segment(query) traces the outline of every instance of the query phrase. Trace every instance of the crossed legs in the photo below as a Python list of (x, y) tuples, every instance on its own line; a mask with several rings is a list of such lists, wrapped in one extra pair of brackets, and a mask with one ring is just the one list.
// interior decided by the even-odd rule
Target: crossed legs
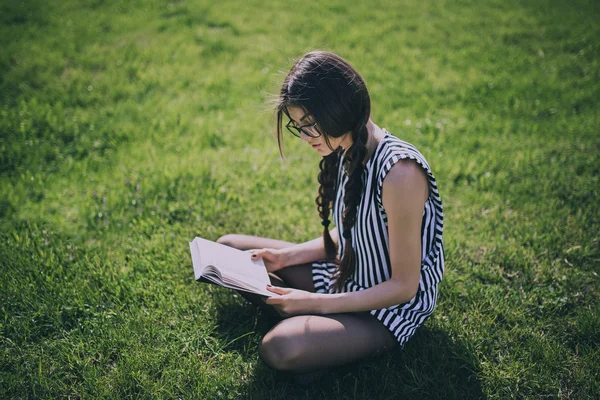
[[(316, 315), (301, 315), (284, 319), (271, 329), (262, 340), (259, 347), (259, 355), (268, 366), (281, 371), (308, 372), (351, 362), (397, 346), (397, 342), (390, 332), (378, 321), (368, 313), (346, 313), (344, 314)], [(242, 235), (227, 235), (220, 238), (218, 242), (243, 250), (255, 248), (273, 248), (278, 249), (293, 245), (292, 243), (271, 239)], [(287, 267), (276, 273), (289, 287), (315, 292), (312, 280), (312, 266), (308, 264)]]

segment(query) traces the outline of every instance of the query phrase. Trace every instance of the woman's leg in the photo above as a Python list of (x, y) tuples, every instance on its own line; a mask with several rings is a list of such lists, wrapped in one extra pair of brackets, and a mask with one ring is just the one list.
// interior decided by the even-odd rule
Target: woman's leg
[[(307, 291), (314, 292), (315, 290), (312, 277), (312, 264), (299, 265), (289, 266), (280, 270), (275, 273), (277, 279), (282, 280), (284, 284), (280, 284), (277, 281), (272, 279), (272, 283), (278, 286), (286, 286)], [(219, 238), (216, 242), (241, 250), (245, 250), (266, 248), (279, 249), (294, 245), (294, 243), (273, 239), (246, 235), (234, 234), (229, 234)]]
[[(286, 371), (306, 372), (348, 363), (397, 346), (396, 340), (383, 325), (368, 313), (297, 316), (282, 320), (262, 339), (259, 349), (259, 354), (266, 364), (275, 369)], [(288, 242), (266, 238), (243, 235), (225, 235), (216, 241), (241, 250), (260, 248), (269, 248), (280, 249), (295, 244)], [(286, 267), (276, 273), (288, 286), (314, 292), (312, 279), (312, 264)]]
[(295, 316), (282, 321), (266, 334), (259, 347), (259, 355), (267, 365), (277, 370), (302, 373), (308, 372), (349, 363), (385, 350), (394, 349), (397, 345), (397, 341), (385, 326), (368, 313), (348, 313), (343, 314)]

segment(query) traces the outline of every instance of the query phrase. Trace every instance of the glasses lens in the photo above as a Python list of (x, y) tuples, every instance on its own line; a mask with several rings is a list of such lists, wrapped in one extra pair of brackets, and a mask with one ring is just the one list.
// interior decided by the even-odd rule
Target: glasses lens
[(291, 119), (286, 125), (287, 130), (292, 134), (297, 137), (300, 137), (300, 129), (293, 125)]
[(286, 124), (286, 127), (290, 133), (297, 137), (301, 137), (301, 132), (308, 136), (314, 138), (321, 136), (321, 134), (316, 127), (316, 123), (299, 127), (296, 127), (291, 120)]
[(301, 127), (302, 130), (307, 136), (315, 138), (319, 137), (321, 135), (319, 131), (318, 131), (316, 127), (316, 123), (314, 124)]

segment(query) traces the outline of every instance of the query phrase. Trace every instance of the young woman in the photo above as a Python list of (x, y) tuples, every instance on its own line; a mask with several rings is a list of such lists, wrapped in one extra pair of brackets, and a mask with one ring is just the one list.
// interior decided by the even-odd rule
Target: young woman
[[(442, 206), (435, 179), (426, 160), (415, 147), (395, 137), (371, 121), (370, 98), (364, 81), (348, 62), (333, 53), (315, 51), (304, 55), (292, 68), (283, 83), (276, 110), (278, 139), (281, 148), (283, 122), (291, 133), (310, 146), (322, 156), (318, 178), (320, 186), (316, 203), (324, 227), (322, 237), (300, 244), (243, 235), (225, 235), (217, 241), (243, 250), (250, 250), (250, 257), (263, 259), (269, 271), (285, 283), (268, 289), (278, 295), (265, 300), (285, 318), (267, 333), (260, 344), (259, 353), (266, 364), (278, 370), (306, 372), (349, 362), (405, 343), (432, 312), (436, 302), (439, 283), (445, 270), (442, 240), (443, 220)], [(336, 228), (329, 231), (331, 214)]]

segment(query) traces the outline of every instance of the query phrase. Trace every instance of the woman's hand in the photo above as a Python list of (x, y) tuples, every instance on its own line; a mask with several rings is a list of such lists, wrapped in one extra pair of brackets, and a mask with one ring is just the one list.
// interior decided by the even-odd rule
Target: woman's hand
[(274, 272), (287, 266), (286, 262), (288, 258), (279, 250), (268, 248), (264, 248), (262, 249), (257, 249), (249, 250), (252, 260), (262, 259), (266, 267), (268, 272)]
[(281, 296), (271, 297), (265, 300), (266, 304), (272, 305), (278, 312), (282, 316), (286, 317), (304, 314), (320, 314), (319, 305), (319, 299), (315, 293), (289, 288), (285, 288), (273, 286), (267, 286), (267, 290), (268, 290)]

